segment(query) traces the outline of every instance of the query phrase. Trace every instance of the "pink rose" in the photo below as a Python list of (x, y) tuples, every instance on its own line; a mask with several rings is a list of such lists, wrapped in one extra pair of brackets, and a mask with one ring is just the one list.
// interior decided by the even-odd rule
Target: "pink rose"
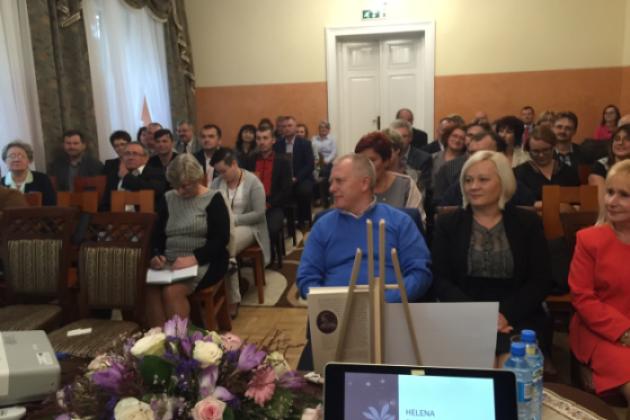
[(238, 350), (242, 345), (242, 340), (237, 336), (231, 333), (227, 333), (221, 336), (224, 348), (227, 351), (231, 351)]
[(221, 420), (225, 409), (226, 405), (225, 403), (219, 400), (212, 397), (208, 397), (198, 402), (197, 402), (192, 411), (192, 415), (194, 420)]

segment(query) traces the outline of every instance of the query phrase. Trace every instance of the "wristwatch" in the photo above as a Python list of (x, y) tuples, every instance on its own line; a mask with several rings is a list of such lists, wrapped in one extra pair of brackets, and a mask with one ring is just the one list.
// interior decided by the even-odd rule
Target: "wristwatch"
[(630, 330), (626, 330), (622, 335), (620, 339), (620, 341), (622, 344), (627, 346), (630, 345)]

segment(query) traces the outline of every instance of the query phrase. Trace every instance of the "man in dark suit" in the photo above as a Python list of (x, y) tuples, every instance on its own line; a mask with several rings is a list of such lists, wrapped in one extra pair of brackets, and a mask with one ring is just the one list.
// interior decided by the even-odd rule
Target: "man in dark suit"
[(305, 228), (306, 221), (310, 223), (311, 213), (311, 207), (313, 186), (314, 156), (311, 143), (307, 140), (296, 135), (297, 126), (296, 120), (290, 116), (285, 118), (284, 131), (284, 137), (276, 142), (273, 147), (276, 153), (289, 155), (292, 165), (293, 197), (297, 204), (298, 208), (297, 220), (299, 229)]
[(578, 125), (578, 117), (571, 111), (559, 113), (553, 124), (552, 129), (557, 139), (554, 155), (557, 160), (577, 171), (579, 166), (584, 160), (579, 145), (572, 142), (573, 136), (575, 135)]
[(403, 119), (397, 119), (390, 124), (390, 128), (398, 132), (402, 139), (402, 149), (400, 155), (401, 162), (406, 166), (418, 172), (419, 189), (423, 192), (430, 188), (431, 176), (431, 170), (433, 161), (432, 156), (428, 153), (412, 146), (412, 127), (410, 123)]
[(57, 191), (72, 191), (74, 187), (74, 177), (79, 176), (87, 177), (102, 175), (103, 164), (98, 160), (90, 156), (86, 152), (87, 145), (83, 134), (77, 130), (68, 130), (63, 135), (63, 155), (53, 161), (49, 167), (48, 175), (56, 178)]
[(109, 140), (112, 147), (118, 156), (117, 158), (106, 160), (104, 166), (102, 174), (106, 176), (107, 179), (112, 178), (117, 178), (119, 172), (124, 166), (122, 163), (122, 154), (127, 144), (132, 142), (131, 135), (127, 132), (122, 130), (118, 130), (111, 133)]
[(140, 143), (134, 142), (128, 144), (125, 148), (122, 156), (124, 169), (122, 168), (116, 177), (108, 177), (105, 194), (101, 208), (104, 210), (109, 210), (111, 201), (111, 192), (117, 190), (135, 191), (151, 189), (155, 192), (156, 203), (167, 189), (167, 184), (163, 170), (148, 166), (149, 153), (145, 146)]
[(401, 119), (407, 121), (411, 125), (412, 129), (412, 137), (411, 146), (415, 148), (420, 149), (424, 147), (428, 144), (428, 137), (427, 133), (414, 127), (413, 128), (414, 116), (411, 110), (407, 108), (401, 108), (396, 114), (396, 118), (397, 120)]
[(444, 117), (440, 119), (440, 120), (436, 129), (436, 136), (435, 140), (427, 144), (423, 149), (425, 151), (430, 154), (436, 153), (444, 149), (444, 146), (442, 142), (442, 137), (444, 132), (449, 128), (456, 124), (451, 117)]
[(204, 170), (207, 180), (207, 185), (210, 186), (216, 174), (212, 165), (211, 164), (211, 160), (214, 153), (221, 145), (222, 130), (216, 124), (206, 124), (201, 129), (199, 135), (201, 146), (201, 150), (193, 154), (194, 155)]

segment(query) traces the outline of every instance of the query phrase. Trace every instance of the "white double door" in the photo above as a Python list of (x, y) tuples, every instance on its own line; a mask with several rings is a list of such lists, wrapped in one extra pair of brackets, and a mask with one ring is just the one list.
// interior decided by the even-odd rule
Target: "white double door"
[(337, 53), (339, 93), (339, 146), (341, 153), (352, 153), (357, 142), (365, 133), (386, 128), (394, 120), (397, 109), (408, 108), (414, 112), (415, 119), (414, 126), (424, 128), (427, 119), (425, 113), (425, 81), (423, 75), (424, 39), (421, 34), (411, 34), (404, 36), (363, 37), (359, 39), (349, 38), (338, 42)]

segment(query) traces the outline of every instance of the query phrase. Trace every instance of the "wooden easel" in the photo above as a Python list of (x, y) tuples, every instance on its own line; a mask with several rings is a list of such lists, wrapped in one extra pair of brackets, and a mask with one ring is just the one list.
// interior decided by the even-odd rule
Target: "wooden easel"
[(392, 262), (397, 280), (397, 285), (386, 285), (385, 250), (385, 219), (380, 219), (379, 224), (379, 277), (374, 277), (374, 259), (373, 226), (372, 220), (366, 220), (367, 236), (368, 260), (368, 285), (356, 285), (362, 257), (362, 251), (357, 249), (355, 255), (348, 292), (347, 299), (341, 324), (336, 351), (336, 360), (340, 362), (343, 358), (346, 332), (352, 308), (355, 291), (363, 291), (367, 289), (369, 293), (370, 307), (369, 313), (370, 323), (370, 363), (382, 364), (384, 359), (383, 348), (383, 337), (385, 290), (399, 289), (407, 326), (417, 364), (421, 365), (421, 358), (416, 336), (413, 326), (409, 304), (397, 253), (395, 248), (391, 249)]

